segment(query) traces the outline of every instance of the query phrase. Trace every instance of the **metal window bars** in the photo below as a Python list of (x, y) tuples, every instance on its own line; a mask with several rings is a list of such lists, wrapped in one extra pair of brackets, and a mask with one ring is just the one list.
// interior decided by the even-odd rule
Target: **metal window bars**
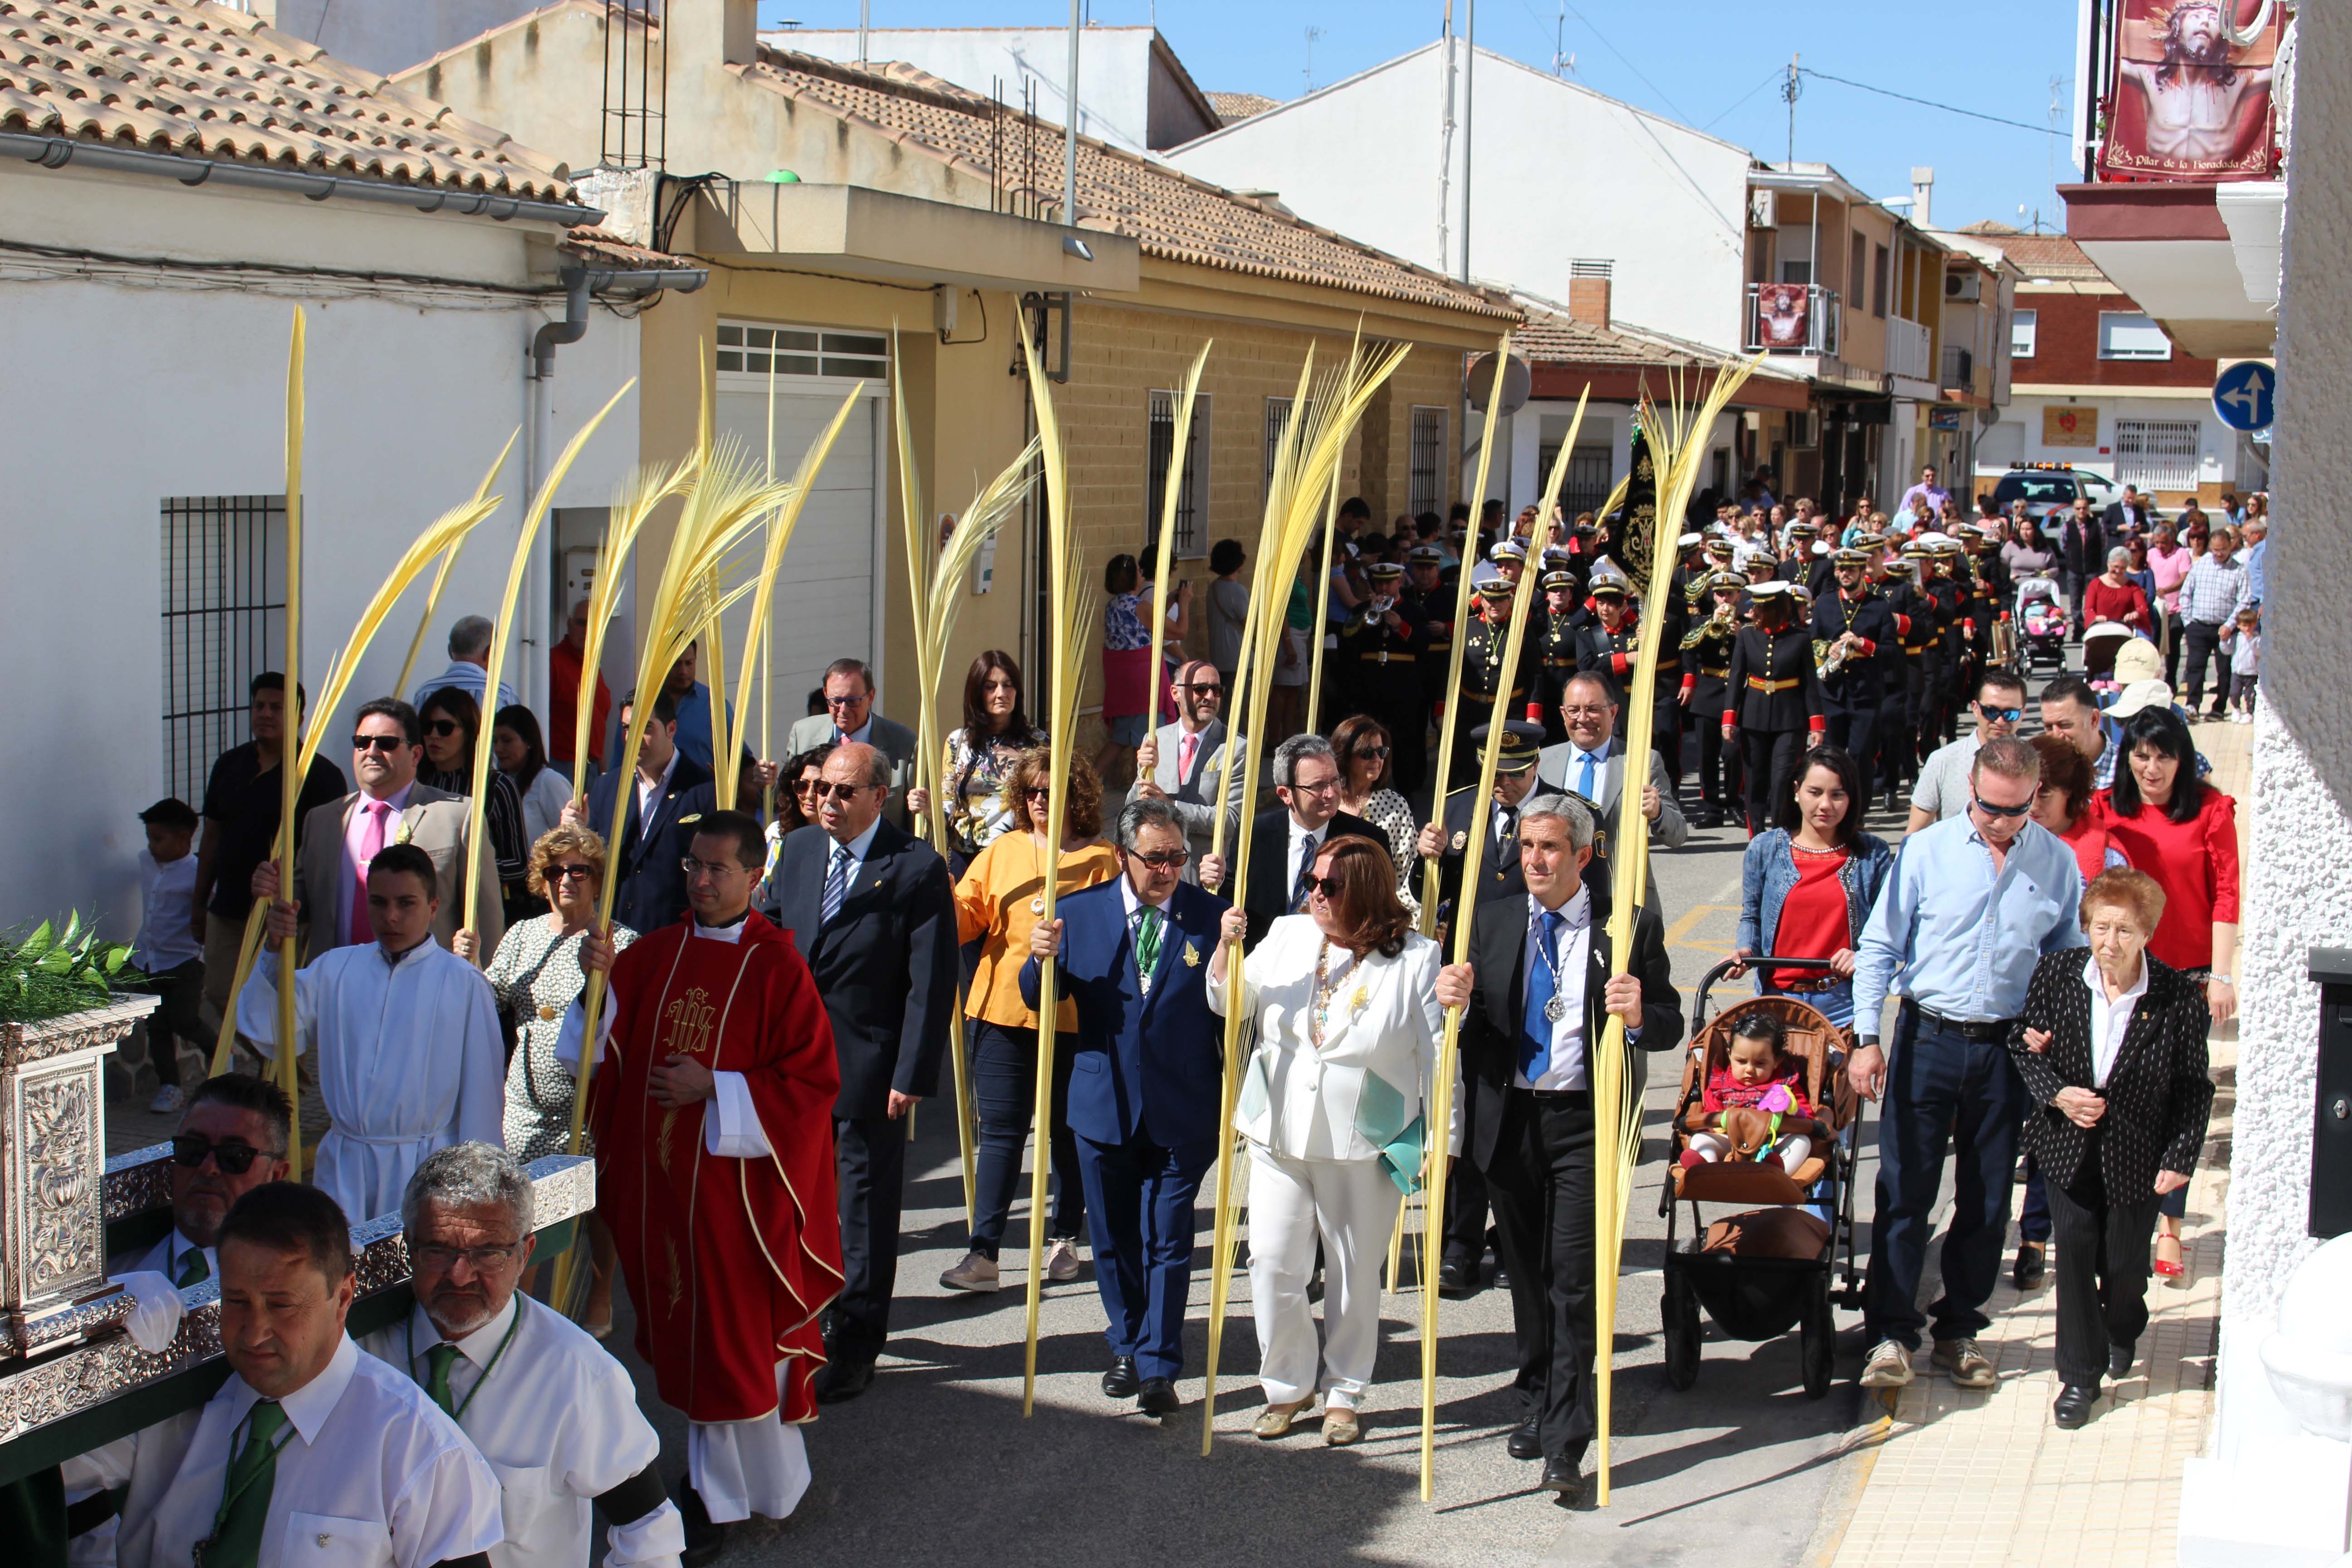
[(285, 499), (281, 495), (167, 498), (162, 504), (162, 764), (166, 792), (193, 805), (200, 804), (213, 762), (226, 750), (247, 738), (248, 685), (255, 674), (283, 665), (285, 615)]

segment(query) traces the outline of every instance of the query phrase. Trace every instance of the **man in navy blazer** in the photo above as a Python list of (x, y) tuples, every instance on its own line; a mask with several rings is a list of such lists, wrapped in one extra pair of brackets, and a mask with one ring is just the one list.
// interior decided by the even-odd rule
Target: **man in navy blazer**
[(819, 1403), (838, 1403), (866, 1390), (885, 1342), (895, 1285), (908, 1140), (903, 1117), (915, 1103), (937, 1094), (952, 1018), (959, 957), (957, 921), (946, 862), (884, 815), (892, 789), (892, 763), (878, 748), (858, 742), (836, 745), (822, 765), (817, 821), (787, 835), (760, 907), (772, 921), (790, 933), (811, 971), (831, 1021), (841, 1072), (834, 1124), (845, 1280), (841, 1292), (826, 1310), (824, 1330), (829, 1361), (812, 1385)]
[[(656, 694), (646, 717), (625, 828), (618, 847), (608, 846), (608, 875), (619, 878), (612, 913), (615, 921), (642, 934), (677, 921), (688, 908), (683, 867), (699, 817), (717, 808), (713, 775), (684, 754), (677, 745), (677, 708), (667, 689)], [(584, 825), (609, 837), (620, 777), (616, 770), (601, 775), (587, 792)], [(622, 735), (636, 717), (633, 695), (622, 707)], [(566, 822), (584, 821), (569, 802), (562, 814)]]
[(1057, 989), (1076, 1002), (1078, 1043), (1070, 1078), (1066, 1116), (1077, 1141), (1097, 1272), (1114, 1363), (1101, 1384), (1110, 1398), (1138, 1397), (1142, 1412), (1163, 1417), (1181, 1408), (1174, 1384), (1181, 1364), (1181, 1338), (1195, 1240), (1194, 1205), (1202, 1177), (1215, 1158), (1221, 1108), (1223, 1023), (1207, 1006), (1205, 969), (1227, 903), (1181, 878), (1189, 854), (1183, 819), (1165, 799), (1139, 798), (1125, 805), (1116, 828), (1123, 876), (1057, 901), (1057, 920), (1039, 926), (1019, 979), (1024, 999), (1036, 1005), (1044, 960), (1057, 955)]

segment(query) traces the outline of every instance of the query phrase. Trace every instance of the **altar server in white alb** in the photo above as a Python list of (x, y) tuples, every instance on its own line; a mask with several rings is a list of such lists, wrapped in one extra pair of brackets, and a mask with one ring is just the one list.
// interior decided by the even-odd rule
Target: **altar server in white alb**
[(499, 1479), (457, 1426), (402, 1372), (361, 1352), (343, 1331), (356, 1286), (347, 1219), (331, 1197), (315, 1188), (274, 1182), (247, 1192), (231, 1210), (219, 1233), (220, 1340), (233, 1375), (208, 1402), (140, 1433), (119, 1543), (122, 1568), (434, 1568), (436, 1563), (489, 1568), (487, 1553), (501, 1541)]
[[(492, 989), (474, 964), (430, 940), (439, 899), (434, 866), (424, 849), (400, 843), (380, 851), (370, 867), (366, 899), (375, 942), (324, 951), (299, 970), (297, 982), (298, 1052), (315, 1047), (320, 1089), (334, 1125), (317, 1148), (316, 1183), (352, 1215), (364, 1220), (393, 1212), (411, 1174), (426, 1155), (462, 1140), (503, 1145), (505, 1054)], [(278, 1020), (277, 942), (295, 930), (296, 906), (274, 899), (268, 921), (269, 944), (238, 1000), (238, 1027), (264, 1054), (275, 1056)]]
[(659, 1437), (639, 1410), (628, 1373), (596, 1341), (557, 1312), (516, 1291), (535, 1247), (532, 1183), (511, 1155), (481, 1142), (464, 1142), (429, 1155), (411, 1178), (401, 1206), (417, 1303), (404, 1319), (366, 1338), (362, 1348), (410, 1374), (431, 1400), (452, 1415), (501, 1481), (504, 1542), (489, 1551), (492, 1568), (585, 1568), (592, 1552), (592, 1508), (606, 1518), (606, 1568), (677, 1568), (685, 1545), (684, 1522), (658, 1475)]

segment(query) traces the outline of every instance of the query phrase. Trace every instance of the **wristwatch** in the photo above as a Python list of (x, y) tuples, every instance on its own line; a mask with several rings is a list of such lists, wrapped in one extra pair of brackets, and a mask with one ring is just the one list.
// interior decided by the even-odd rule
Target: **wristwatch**
[(1880, 1044), (1879, 1040), (1874, 1037), (1864, 1036), (1857, 1038), (1856, 1049), (1877, 1048)]
[(2210, 973), (2209, 977), (2210, 981), (2235, 986), (2234, 977), (2229, 974), (2218, 972)]

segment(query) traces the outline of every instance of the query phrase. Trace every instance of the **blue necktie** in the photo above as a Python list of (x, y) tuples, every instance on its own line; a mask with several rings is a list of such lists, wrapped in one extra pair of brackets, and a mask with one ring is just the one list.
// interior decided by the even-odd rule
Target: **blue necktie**
[(1559, 963), (1558, 935), (1565, 918), (1556, 911), (1546, 911), (1539, 916), (1538, 963), (1527, 976), (1519, 1067), (1521, 1074), (1530, 1084), (1538, 1083), (1550, 1066), (1554, 1025), (1547, 1015), (1547, 1006), (1556, 994), (1555, 973)]
[(1593, 754), (1588, 752), (1582, 752), (1578, 794), (1587, 800), (1597, 800), (1594, 789), (1596, 760)]
[(836, 916), (845, 895), (847, 874), (852, 855), (846, 846), (836, 845), (833, 854), (831, 866), (822, 891), (820, 925), (830, 925)]
[(1306, 908), (1310, 890), (1309, 880), (1313, 874), (1318, 837), (1310, 832), (1302, 838), (1298, 875), (1295, 883), (1292, 897), (1287, 912), (1295, 913)]

